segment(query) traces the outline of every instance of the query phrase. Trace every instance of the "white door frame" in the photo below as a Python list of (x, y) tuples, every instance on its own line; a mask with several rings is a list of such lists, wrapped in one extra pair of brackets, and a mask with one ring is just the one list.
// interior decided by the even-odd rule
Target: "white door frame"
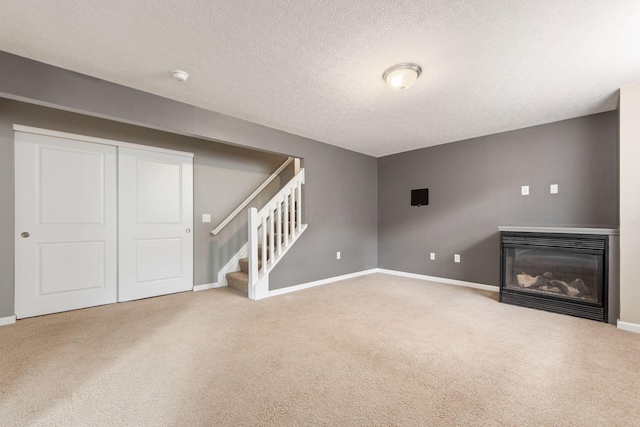
[(114, 146), (119, 147), (126, 147), (134, 149), (186, 156), (194, 158), (193, 153), (144, 145), (88, 136), (57, 131), (21, 125), (15, 124), (13, 126), (14, 133), (16, 131), (27, 133), (48, 136), (94, 143)]

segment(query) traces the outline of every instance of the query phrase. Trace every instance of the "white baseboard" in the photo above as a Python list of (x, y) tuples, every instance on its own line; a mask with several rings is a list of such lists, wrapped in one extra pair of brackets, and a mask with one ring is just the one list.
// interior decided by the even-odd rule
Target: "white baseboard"
[(223, 287), (227, 286), (226, 283), (222, 284), (217, 282), (213, 283), (198, 285), (193, 286), (193, 292)]
[(481, 284), (477, 283), (458, 280), (424, 275), (384, 269), (376, 269), (376, 272), (385, 274), (430, 281), (441, 283), (478, 289), (494, 292), (499, 292), (499, 287), (494, 285)]
[(638, 324), (631, 323), (618, 320), (617, 323), (617, 328), (623, 330), (632, 332), (636, 333), (640, 333), (640, 325)]
[(267, 298), (310, 288), (348, 279), (370, 274), (379, 273), (392, 275), (447, 284), (466, 287), (494, 292), (499, 292), (499, 286), (482, 284), (457, 280), (417, 274), (385, 269), (376, 268), (329, 278), (270, 291), (262, 298)]
[(370, 274), (377, 272), (377, 269), (371, 269), (362, 271), (329, 278), (306, 283), (292, 286), (280, 289), (270, 290), (268, 294), (264, 297), (270, 297), (298, 291), (339, 281), (357, 277)]
[(14, 315), (12, 316), (0, 318), (0, 326), (3, 326), (13, 324), (16, 322), (16, 316)]
[(253, 300), (259, 300), (264, 299), (269, 297), (269, 274), (263, 274), (258, 280), (253, 287), (249, 286), (249, 298)]

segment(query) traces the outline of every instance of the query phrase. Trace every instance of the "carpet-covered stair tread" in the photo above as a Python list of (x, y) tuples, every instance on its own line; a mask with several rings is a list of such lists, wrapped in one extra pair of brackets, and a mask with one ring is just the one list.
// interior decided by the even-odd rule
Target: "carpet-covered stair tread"
[(243, 293), (244, 294), (248, 294), (248, 289), (249, 277), (247, 273), (240, 271), (236, 272), (233, 272), (226, 275), (228, 287), (229, 287)]
[[(243, 258), (239, 260), (239, 263), (241, 271), (248, 274), (249, 270), (249, 262), (248, 258)], [(261, 258), (258, 262), (258, 269), (262, 268), (262, 261)]]
[[(258, 258), (260, 261), (261, 263), (262, 257), (262, 244), (258, 244)], [(266, 248), (267, 251), (266, 256), (267, 254), (267, 259), (270, 259), (269, 245), (268, 244)], [(275, 248), (274, 249), (275, 251)]]

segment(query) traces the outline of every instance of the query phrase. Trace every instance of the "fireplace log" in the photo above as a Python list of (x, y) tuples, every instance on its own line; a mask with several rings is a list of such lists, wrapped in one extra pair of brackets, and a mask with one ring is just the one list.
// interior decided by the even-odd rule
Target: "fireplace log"
[(539, 288), (542, 286), (544, 286), (549, 284), (549, 280), (545, 278), (542, 276), (536, 276), (537, 278), (536, 282), (530, 287), (533, 288)]
[(591, 293), (589, 289), (581, 278), (577, 278), (570, 283), (569, 286), (576, 288), (582, 295), (586, 296), (590, 296), (592, 294)]
[(566, 295), (576, 297), (574, 296), (579, 296), (581, 293), (578, 289), (570, 285), (563, 281), (557, 280), (551, 280), (550, 283), (551, 285), (560, 289), (561, 293), (565, 294)]
[(531, 287), (531, 285), (535, 283), (537, 279), (537, 275), (536, 277), (534, 277), (523, 272), (523, 273), (517, 275), (518, 284), (520, 287), (524, 287), (526, 288)]
[(535, 276), (532, 276), (524, 272), (517, 275), (518, 285), (525, 288), (539, 288), (549, 284), (549, 280), (544, 277), (539, 275)]
[(560, 289), (560, 288), (554, 286), (548, 285), (544, 285), (546, 286), (542, 286), (539, 288), (541, 291), (557, 293), (562, 293)]

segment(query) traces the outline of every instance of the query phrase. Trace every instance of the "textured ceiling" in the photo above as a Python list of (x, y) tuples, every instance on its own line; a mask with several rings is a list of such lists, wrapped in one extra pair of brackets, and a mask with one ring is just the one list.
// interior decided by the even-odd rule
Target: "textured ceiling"
[[(640, 0), (429, 0), (417, 1), (385, 0), (189, 0), (185, 1), (135, 0), (2, 0), (0, 4), (0, 46), (1, 50), (296, 134), (375, 156), (379, 156), (615, 109), (618, 87), (640, 83)], [(403, 92), (388, 89), (380, 76), (386, 68), (400, 62), (419, 62), (424, 74), (411, 89)], [(170, 79), (170, 70), (183, 69), (191, 75), (186, 84)]]

